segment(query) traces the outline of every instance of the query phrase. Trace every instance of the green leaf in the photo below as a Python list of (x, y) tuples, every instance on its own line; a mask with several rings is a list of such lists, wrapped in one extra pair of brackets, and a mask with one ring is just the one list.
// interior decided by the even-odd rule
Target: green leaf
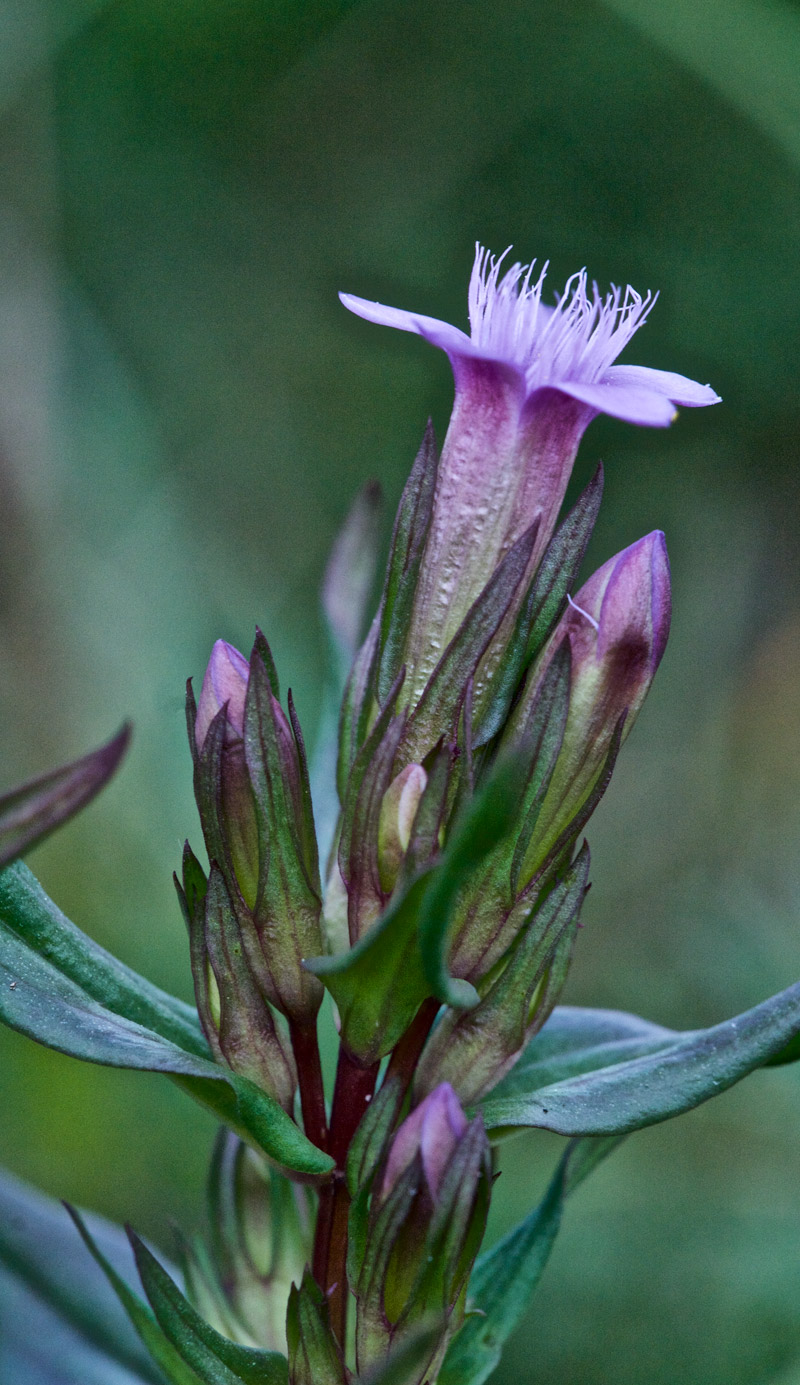
[[(520, 1084), (510, 1096), (497, 1089), (481, 1104), (487, 1127), (496, 1132), (534, 1126), (569, 1135), (619, 1134), (644, 1127), (687, 1111), (721, 1092), (780, 1053), (800, 1031), (800, 982), (739, 1016), (709, 1029), (675, 1034), (670, 1041), (651, 1052), (558, 1081), (525, 1089)], [(527, 1067), (533, 1083), (538, 1083), (537, 1070)]]
[(518, 800), (518, 765), (511, 759), (500, 761), (468, 805), (437, 864), (423, 871), (389, 906), (382, 918), (352, 950), (337, 955), (311, 959), (305, 964), (324, 982), (339, 1008), (344, 1042), (366, 1064), (390, 1052), (411, 1022), (421, 1003), (431, 995), (460, 1008), (477, 1003), (477, 992), (469, 983), (449, 977), (446, 964), (446, 940), (454, 903), (467, 871), (511, 829)]
[(130, 741), (131, 729), (127, 723), (110, 741), (83, 757), (0, 796), (0, 869), (39, 842), (70, 818), (95, 797), (115, 773)]
[[(31, 1370), (53, 1385), (163, 1385), (163, 1377), (118, 1304), (105, 1279), (87, 1257), (63, 1207), (5, 1173), (0, 1173), (0, 1379), (22, 1385)], [(130, 1256), (126, 1233), (97, 1217), (87, 1218), (95, 1240), (121, 1275)]]
[(391, 904), (383, 917), (355, 947), (345, 953), (311, 959), (306, 964), (322, 981), (333, 997), (339, 1011), (343, 1042), (365, 1065), (390, 1052), (412, 1020), (419, 1006), (429, 993), (417, 939), (418, 920), (421, 902), (428, 884), (428, 875), (421, 875), (400, 898)]
[(467, 1318), (448, 1350), (436, 1385), (481, 1385), (498, 1365), (503, 1345), (519, 1322), (544, 1269), (560, 1226), (565, 1198), (620, 1141), (614, 1137), (610, 1139), (573, 1141), (565, 1152), (543, 1199), (519, 1225), (477, 1260), (468, 1287)]
[(638, 1057), (662, 1051), (679, 1037), (677, 1032), (625, 1012), (565, 1006), (558, 1006), (541, 1029), (528, 1044), (514, 1067), (492, 1091), (492, 1099), (525, 1094), (578, 1075)]
[(128, 1019), (152, 1029), (164, 1038), (202, 1057), (210, 1054), (194, 1008), (162, 991), (119, 961), (83, 933), (61, 912), (25, 865), (17, 863), (0, 873), (0, 958), (5, 935), (13, 935), (94, 999)]
[(134, 1327), (153, 1358), (173, 1385), (205, 1385), (204, 1381), (185, 1362), (163, 1332), (151, 1311), (132, 1290), (98, 1247), (80, 1215), (75, 1209), (68, 1206), (68, 1210), (87, 1248), (107, 1277)]
[(285, 1385), (288, 1379), (286, 1359), (280, 1354), (243, 1346), (224, 1337), (206, 1322), (185, 1297), (175, 1282), (134, 1232), (130, 1237), (142, 1283), (158, 1324), (167, 1339), (185, 1361), (208, 1385)]
[[(27, 870), (18, 863), (0, 875), (0, 1018), (11, 1027), (52, 1048), (78, 1058), (111, 1066), (169, 1073), (194, 1096), (246, 1138), (254, 1140), (274, 1161), (298, 1172), (319, 1176), (330, 1171), (333, 1161), (312, 1144), (276, 1102), (253, 1083), (199, 1054), (196, 1039), (191, 1049), (127, 1015), (130, 1009), (151, 1016), (177, 1036), (195, 1039), (192, 1027), (180, 1024), (184, 1007), (168, 998), (91, 943), (57, 911)], [(136, 986), (142, 987), (143, 999), (136, 1005)], [(91, 968), (97, 956), (97, 973)], [(105, 1005), (97, 996), (108, 996)]]
[(430, 877), (430, 883), (421, 902), (419, 921), (419, 946), (429, 994), (454, 1007), (462, 1008), (477, 1004), (478, 994), (468, 982), (450, 977), (446, 964), (447, 937), (457, 898), (465, 879), (510, 831), (514, 825), (519, 805), (520, 775), (519, 761), (509, 758), (498, 761), (456, 822), (441, 858)]

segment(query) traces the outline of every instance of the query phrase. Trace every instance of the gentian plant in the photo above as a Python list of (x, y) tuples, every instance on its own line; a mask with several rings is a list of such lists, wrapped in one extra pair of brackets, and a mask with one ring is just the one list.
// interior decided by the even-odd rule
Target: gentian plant
[[(197, 699), (189, 683), (186, 720), (205, 857), (186, 844), (176, 889), (187, 930), (196, 1009), (166, 994), (108, 955), (66, 919), (17, 857), (100, 789), (123, 755), (126, 730), (105, 748), (0, 800), (0, 1016), (35, 1040), (87, 1061), (165, 1072), (221, 1121), (210, 1172), (207, 1236), (179, 1242), (176, 1266), (165, 1267), (132, 1231), (128, 1264), (116, 1230), (74, 1211), (74, 1243), (58, 1213), (10, 1180), (1, 1189), (0, 1267), (24, 1311), (56, 1314), (76, 1370), (64, 1376), (62, 1358), (48, 1380), (269, 1385), (478, 1385), (492, 1373), (544, 1267), (568, 1192), (628, 1133), (695, 1107), (760, 1066), (800, 1055), (800, 984), (711, 1029), (677, 1033), (627, 1013), (559, 1006), (591, 871), (584, 831), (655, 675), (670, 631), (670, 575), (664, 536), (656, 530), (608, 560), (579, 588), (577, 582), (602, 495), (600, 471), (565, 516), (560, 513), (581, 435), (598, 412), (654, 428), (669, 425), (678, 407), (718, 403), (711, 388), (659, 369), (615, 363), (655, 302), (628, 289), (603, 296), (579, 272), (551, 305), (544, 301), (545, 274), (478, 249), (469, 289), (470, 333), (428, 317), (342, 295), (344, 305), (367, 320), (420, 334), (450, 356), (456, 400), (441, 454), (428, 427), (399, 504), (378, 608), (361, 643), (374, 487), (359, 497), (329, 562), (323, 596), (338, 668), (349, 667), (339, 715), (336, 822), (325, 828), (319, 806), (332, 800), (331, 785), (312, 791), (307, 751), (291, 693), (284, 702), (267, 638), (257, 630), (249, 658), (220, 639), (213, 648)], [(500, 1243), (482, 1251), (498, 1141), (535, 1126), (568, 1138), (545, 1198)], [(339, 1031), (335, 1081), (325, 1090), (317, 1018), (330, 1005)], [(89, 1256), (102, 1267), (128, 1318), (110, 1316)]]

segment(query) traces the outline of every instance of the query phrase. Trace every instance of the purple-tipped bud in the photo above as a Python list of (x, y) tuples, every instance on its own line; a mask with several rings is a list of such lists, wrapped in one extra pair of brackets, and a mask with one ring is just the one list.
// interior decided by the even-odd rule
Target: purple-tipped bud
[(195, 745), (195, 788), (209, 860), (218, 867), (239, 925), (242, 951), (260, 997), (300, 1024), (312, 1020), (323, 995), (320, 983), (304, 969), (303, 961), (322, 952), (317, 852), (304, 745), (290, 693), (288, 718), (279, 702), (277, 676), (267, 642), (259, 631), (249, 663), (234, 647), (219, 639), (214, 646), (193, 720), (190, 694), (190, 729)]
[(399, 1128), (392, 1144), (382, 1184), (381, 1195), (384, 1199), (418, 1155), (429, 1192), (433, 1201), (437, 1199), (444, 1172), (468, 1127), (468, 1122), (452, 1086), (444, 1081), (420, 1103)]
[[(258, 838), (254, 800), (246, 765), (243, 735), (245, 702), (249, 673), (248, 661), (234, 646), (222, 640), (216, 640), (204, 677), (196, 714), (194, 731), (197, 756), (202, 757), (212, 725), (224, 710), (224, 727), (221, 741), (218, 790), (220, 818), (226, 839), (226, 856), (234, 872), (239, 889), (246, 904), (252, 906), (257, 894), (259, 867)], [(210, 856), (223, 855), (217, 843), (208, 842)]]
[(620, 719), (624, 716), (623, 737), (628, 734), (648, 692), (665, 647), (670, 627), (671, 601), (669, 565), (663, 532), (654, 531), (609, 560), (592, 576), (570, 604), (530, 681), (512, 728), (512, 735), (523, 727), (526, 713), (554, 651), (566, 637), (570, 643), (571, 675), (569, 710), (561, 750), (520, 874), (520, 884), (530, 878), (588, 798), (601, 773)]
[(226, 707), (226, 714), (232, 737), (243, 736), (245, 699), (249, 674), (248, 661), (235, 647), (219, 638), (214, 645), (205, 674), (198, 704), (195, 725), (195, 739), (198, 752), (202, 750), (211, 723), (222, 707)]
[(413, 1377), (414, 1382), (435, 1379), (450, 1335), (463, 1320), (465, 1286), (485, 1229), (491, 1181), (491, 1161), (488, 1141), (480, 1115), (469, 1123), (451, 1086), (443, 1082), (424, 1099), (399, 1127), (390, 1146), (384, 1173), (372, 1196), (366, 1240), (356, 1292), (358, 1311), (356, 1338), (358, 1371), (368, 1371), (421, 1322), (443, 1321), (441, 1339), (431, 1344), (431, 1356)]

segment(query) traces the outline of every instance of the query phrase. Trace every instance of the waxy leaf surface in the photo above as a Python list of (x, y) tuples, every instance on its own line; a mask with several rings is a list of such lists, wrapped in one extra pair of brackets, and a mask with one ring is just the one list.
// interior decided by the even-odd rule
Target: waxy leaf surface
[(329, 1172), (332, 1160), (313, 1146), (275, 1101), (253, 1083), (210, 1061), (204, 1039), (189, 1009), (148, 984), (87, 939), (53, 905), (24, 866), (17, 864), (0, 875), (0, 1018), (11, 1027), (52, 1048), (77, 1058), (110, 1066), (164, 1072), (171, 1075), (194, 1096), (245, 1137), (253, 1140), (277, 1163), (313, 1176)]
[[(135, 1333), (103, 1276), (87, 1254), (63, 1206), (6, 1174), (0, 1174), (0, 1380), (15, 1385), (163, 1385), (163, 1376)], [(94, 1239), (121, 1277), (130, 1277), (133, 1267), (125, 1231), (95, 1216), (87, 1217)]]
[[(620, 1134), (647, 1126), (690, 1110), (733, 1085), (750, 1072), (776, 1058), (800, 1031), (800, 982), (737, 1017), (707, 1029), (676, 1033), (610, 1012), (605, 1029), (595, 1010), (588, 1021), (581, 1018), (582, 1011), (557, 1012), (533, 1041), (515, 1069), (480, 1103), (488, 1130), (499, 1132), (533, 1126), (568, 1135)], [(548, 1057), (548, 1028), (554, 1022), (555, 1046)], [(616, 1023), (618, 1038), (611, 1038)]]

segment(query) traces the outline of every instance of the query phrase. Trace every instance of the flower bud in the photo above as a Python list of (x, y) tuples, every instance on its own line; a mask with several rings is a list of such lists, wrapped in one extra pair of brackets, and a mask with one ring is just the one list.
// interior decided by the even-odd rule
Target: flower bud
[[(245, 701), (249, 672), (248, 662), (236, 648), (222, 640), (216, 640), (204, 677), (196, 714), (194, 732), (197, 756), (202, 755), (213, 722), (224, 709), (224, 731), (220, 756), (220, 816), (224, 827), (231, 863), (243, 898), (251, 907), (255, 899), (258, 885), (259, 853), (255, 805), (246, 766), (243, 736)], [(210, 855), (215, 855), (215, 848), (210, 847)]]
[(280, 1352), (286, 1352), (286, 1310), (293, 1282), (299, 1282), (311, 1252), (313, 1217), (309, 1189), (288, 1180), (228, 1130), (222, 1128), (215, 1144), (209, 1178), (208, 1199), (211, 1236), (208, 1249), (200, 1242), (183, 1249), (187, 1297), (218, 1332), (242, 1344)]
[(207, 882), (187, 842), (184, 850), (183, 881), (179, 896), (189, 931), (191, 963), (199, 1017), (214, 1057), (273, 1096), (285, 1110), (291, 1113), (298, 1080), (293, 1055), (277, 1028), (269, 1006), (257, 983), (242, 946), (240, 920), (218, 866), (213, 865)]
[(313, 1020), (322, 998), (321, 984), (303, 968), (303, 960), (323, 952), (318, 859), (303, 738), (289, 693), (289, 717), (278, 701), (277, 677), (269, 647), (259, 631), (249, 665), (236, 649), (220, 640), (214, 646), (193, 723), (195, 747), (195, 787), (209, 860), (220, 870), (238, 926), (243, 961), (260, 996), (299, 1024)]
[(428, 775), (420, 764), (410, 763), (395, 778), (384, 795), (381, 807), (378, 829), (378, 857), (381, 887), (387, 895), (393, 890), (410, 841), (411, 833), (420, 800), (427, 784)]
[(441, 1320), (444, 1325), (440, 1341), (433, 1344), (430, 1360), (420, 1369), (419, 1380), (434, 1379), (450, 1335), (460, 1324), (463, 1313), (463, 1291), (485, 1228), (491, 1178), (489, 1145), (480, 1116), (468, 1123), (450, 1084), (443, 1083), (428, 1095), (398, 1129), (391, 1144), (382, 1178), (372, 1197), (364, 1255), (356, 1287), (358, 1310), (356, 1339), (359, 1371), (367, 1370), (422, 1321)]
[(671, 607), (669, 565), (663, 533), (655, 530), (608, 561), (592, 576), (570, 604), (550, 642), (534, 669), (505, 739), (513, 745), (524, 731), (526, 716), (555, 651), (567, 639), (571, 655), (569, 707), (560, 753), (519, 872), (520, 887), (530, 880), (597, 786), (621, 718), (623, 739), (628, 734), (648, 692), (665, 647), (669, 631)]
[(195, 736), (198, 752), (202, 750), (211, 723), (220, 710), (225, 707), (231, 739), (243, 737), (245, 699), (249, 672), (248, 661), (235, 647), (220, 639), (214, 644), (204, 678), (196, 713)]
[(453, 1089), (448, 1082), (443, 1082), (420, 1103), (399, 1128), (392, 1144), (381, 1188), (381, 1197), (385, 1199), (418, 1155), (431, 1199), (435, 1201), (440, 1188), (444, 1172), (467, 1128), (468, 1123)]

